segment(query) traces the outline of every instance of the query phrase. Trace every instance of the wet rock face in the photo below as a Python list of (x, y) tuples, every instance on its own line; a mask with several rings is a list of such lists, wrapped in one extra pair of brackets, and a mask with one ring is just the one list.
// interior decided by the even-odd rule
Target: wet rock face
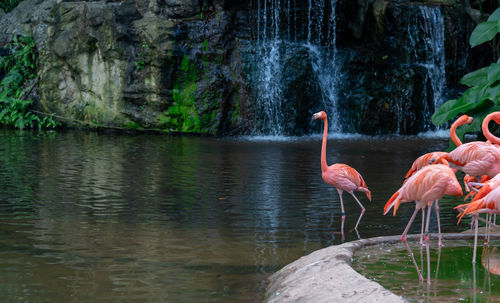
[[(252, 24), (258, 0), (117, 0), (95, 1), (25, 0), (15, 9), (4, 16), (0, 10), (0, 47), (16, 33), (34, 36), (38, 54), (39, 83), (38, 88), (39, 108), (66, 118), (68, 124), (152, 128), (173, 131), (205, 133), (219, 135), (252, 133), (259, 128), (255, 105), (257, 96), (253, 90), (253, 76), (248, 66), (260, 62), (249, 62), (256, 37)], [(424, 95), (430, 88), (420, 82), (426, 75), (420, 67), (409, 69), (404, 64), (407, 59), (401, 52), (401, 33), (404, 29), (404, 6), (416, 6), (403, 1), (375, 0), (337, 1), (337, 43), (343, 74), (338, 90), (345, 131), (374, 134), (398, 132), (408, 134), (422, 132), (423, 110), (430, 106), (430, 94)], [(283, 58), (283, 93), (286, 103), (282, 110), (286, 134), (301, 134), (316, 131), (309, 121), (322, 96), (310, 64), (303, 49), (292, 49)], [(442, 9), (445, 19), (446, 37), (463, 37), (463, 39), (446, 39), (446, 74), (449, 90), (458, 92), (461, 88), (450, 85), (458, 82), (470, 62), (463, 58), (468, 34), (463, 31), (468, 21), (458, 8), (443, 0)], [(298, 6), (306, 8), (306, 1), (297, 0)]]
[[(338, 39), (339, 56), (343, 66), (343, 80), (339, 87), (339, 99), (351, 101), (341, 104), (341, 111), (353, 122), (350, 131), (372, 134), (396, 133), (401, 134), (415, 134), (433, 129), (430, 118), (435, 109), (433, 93), (437, 90), (433, 86), (438, 79), (445, 78), (441, 85), (445, 87), (441, 96), (442, 102), (456, 97), (463, 89), (458, 82), (471, 64), (468, 53), (470, 49), (467, 43), (469, 34), (468, 29), (474, 27), (459, 7), (452, 6), (449, 1), (435, 2), (427, 8), (439, 8), (441, 21), (434, 16), (427, 16), (428, 20), (423, 19), (425, 13), (421, 8), (425, 3), (377, 0), (375, 1), (363, 1), (341, 2), (337, 22), (349, 24), (349, 26), (339, 28)], [(427, 45), (433, 30), (424, 23), (429, 22), (443, 22), (441, 29), (443, 33), (441, 44)], [(438, 65), (442, 63), (440, 76), (436, 77), (436, 71), (429, 67), (433, 64)], [(442, 61), (436, 53), (440, 47), (442, 51)], [(428, 32), (427, 36), (417, 37), (423, 32)], [(356, 12), (347, 12), (348, 7)]]
[(238, 55), (233, 12), (227, 12), (215, 1), (180, 0), (94, 1), (55, 1), (25, 0), (13, 11), (0, 20), (0, 38), (5, 41), (12, 38), (13, 34), (25, 34), (34, 36), (38, 53), (39, 75), (39, 103), (41, 108), (66, 118), (70, 124), (89, 123), (93, 125), (154, 128), (176, 131), (218, 134), (236, 130), (245, 131), (244, 123), (247, 95), (241, 80), (242, 76), (238, 68)]

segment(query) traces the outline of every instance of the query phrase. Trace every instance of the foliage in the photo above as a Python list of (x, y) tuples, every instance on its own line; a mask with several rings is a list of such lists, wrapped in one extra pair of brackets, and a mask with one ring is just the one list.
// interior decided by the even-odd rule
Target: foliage
[(22, 0), (1, 0), (0, 3), (0, 8), (4, 10), (7, 13), (14, 9)]
[(195, 102), (195, 95), (197, 88), (197, 76), (195, 64), (188, 59), (186, 54), (184, 55), (181, 61), (180, 68), (181, 72), (177, 81), (174, 85), (174, 88), (171, 90), (173, 103), (168, 109), (157, 117), (160, 124), (163, 127), (168, 131), (194, 132), (197, 133), (201, 132), (199, 114)]
[(35, 66), (35, 60), (36, 58), (34, 41), (28, 36), (15, 36), (12, 43), (6, 45), (9, 54), (0, 57), (0, 124), (7, 126), (13, 126), (21, 129), (26, 128), (54, 128), (59, 124), (50, 116), (46, 116), (42, 119), (31, 111), (33, 101), (25, 97), (31, 90), (35, 84), (34, 78), (36, 77)]
[[(145, 68), (146, 64), (144, 56), (145, 55), (141, 52), (139, 52), (138, 55), (138, 60), (134, 61), (133, 63), (135, 64), (136, 68), (136, 70), (140, 70)], [(146, 44), (142, 44), (142, 48), (146, 51), (148, 50), (148, 45)]]
[[(500, 58), (498, 61), (490, 64), (490, 65), (469, 73), (462, 78), (460, 82), (469, 87), (460, 98), (448, 101), (438, 108), (432, 117), (432, 122), (437, 126), (455, 118), (458, 114), (466, 114), (474, 117), (474, 122), (469, 126), (463, 126), (457, 132), (457, 136), (462, 137), (467, 132), (480, 130), (481, 122), (488, 113), (500, 110)], [(497, 8), (490, 16), (487, 21), (481, 23), (476, 26), (470, 36), (469, 43), (472, 47), (480, 45), (493, 39), (500, 31), (500, 8)]]

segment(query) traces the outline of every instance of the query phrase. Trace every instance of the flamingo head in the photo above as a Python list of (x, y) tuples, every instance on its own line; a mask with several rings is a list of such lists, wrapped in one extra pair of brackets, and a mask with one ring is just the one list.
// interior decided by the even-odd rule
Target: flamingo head
[(467, 124), (471, 124), (473, 121), (473, 117), (472, 117), (465, 115), (467, 118), (466, 122)]
[(320, 111), (320, 112), (314, 114), (313, 117), (314, 120), (319, 119), (325, 119), (326, 117), (326, 113), (324, 111)]

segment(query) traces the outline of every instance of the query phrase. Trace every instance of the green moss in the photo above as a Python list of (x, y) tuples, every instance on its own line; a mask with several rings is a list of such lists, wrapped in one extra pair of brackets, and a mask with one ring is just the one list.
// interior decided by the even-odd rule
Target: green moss
[(187, 57), (187, 55), (185, 54), (182, 59), (181, 64), (181, 70), (185, 72), (185, 73), (189, 72), (190, 68), (191, 68), (191, 64), (192, 64)]
[(240, 103), (238, 99), (235, 103), (231, 118), (231, 121), (233, 125), (236, 125), (238, 121), (239, 117), (239, 111)]
[(197, 89), (197, 84), (196, 79), (197, 77), (194, 63), (189, 61), (185, 55), (181, 62), (181, 69), (184, 73), (177, 80), (171, 92), (173, 103), (166, 111), (157, 116), (160, 127), (165, 128), (168, 130), (186, 132), (192, 132), (199, 133), (201, 130), (200, 125), (200, 121), (196, 106), (194, 97)]
[[(211, 67), (217, 62), (211, 61), (208, 54), (201, 55), (200, 64), (196, 65), (194, 61), (189, 60), (187, 55), (183, 56), (180, 63), (178, 76), (171, 91), (173, 101), (170, 107), (165, 111), (157, 116), (159, 127), (167, 131), (172, 131), (202, 133), (212, 134), (216, 134), (219, 102), (222, 98), (222, 93), (213, 91), (204, 91), (200, 95), (198, 81), (206, 82), (210, 81), (209, 74)], [(208, 41), (202, 42), (202, 49), (207, 50), (208, 46)]]

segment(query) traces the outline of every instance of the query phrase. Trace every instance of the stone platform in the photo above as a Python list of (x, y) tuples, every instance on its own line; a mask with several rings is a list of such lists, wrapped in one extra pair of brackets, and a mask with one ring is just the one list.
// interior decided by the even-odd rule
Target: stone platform
[[(269, 277), (269, 283), (264, 302), (273, 303), (298, 302), (302, 303), (345, 302), (381, 302), (388, 303), (405, 302), (404, 298), (396, 295), (377, 283), (366, 278), (354, 270), (350, 265), (353, 255), (356, 251), (368, 246), (377, 245), (384, 243), (396, 243), (401, 241), (400, 236), (385, 236), (358, 240), (318, 250), (291, 263)], [(442, 234), (443, 241), (458, 240), (471, 240), (474, 235), (469, 232), (453, 233)], [(408, 241), (418, 241), (420, 235), (408, 235)], [(500, 239), (500, 233), (491, 234), (491, 239)], [(431, 239), (437, 239), (437, 234), (431, 234)], [(484, 228), (480, 230), (480, 235), (483, 235)]]

